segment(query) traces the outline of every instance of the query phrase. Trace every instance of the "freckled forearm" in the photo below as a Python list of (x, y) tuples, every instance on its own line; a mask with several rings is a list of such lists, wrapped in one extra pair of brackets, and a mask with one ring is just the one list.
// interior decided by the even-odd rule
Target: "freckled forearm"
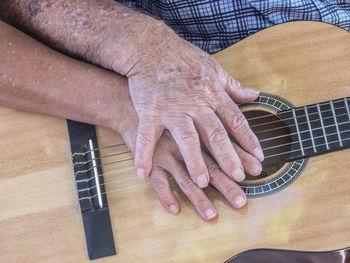
[(168, 34), (172, 34), (171, 30), (161, 22), (150, 17), (132, 10), (112, 0), (72, 0), (68, 1), (60, 0), (2, 0), (0, 3), (0, 14), (9, 22), (35, 35), (40, 39), (58, 49), (70, 54), (81, 58), (115, 71), (124, 75), (128, 73), (141, 56), (149, 49), (151, 49), (154, 42), (159, 42), (161, 38)]

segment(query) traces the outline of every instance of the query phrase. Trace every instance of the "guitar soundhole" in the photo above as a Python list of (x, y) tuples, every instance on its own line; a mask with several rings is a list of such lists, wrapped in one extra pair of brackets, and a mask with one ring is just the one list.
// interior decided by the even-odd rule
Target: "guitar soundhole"
[(291, 145), (292, 139), (290, 135), (290, 131), (288, 127), (283, 120), (282, 120), (276, 115), (266, 111), (260, 110), (250, 110), (244, 112), (244, 116), (245, 115), (251, 128), (257, 136), (260, 142), (264, 152), (265, 158), (262, 164), (263, 168), (262, 172), (258, 177), (249, 175), (246, 176), (246, 180), (255, 180), (264, 179), (275, 173), (281, 169), (285, 164), (289, 154), (291, 150)]

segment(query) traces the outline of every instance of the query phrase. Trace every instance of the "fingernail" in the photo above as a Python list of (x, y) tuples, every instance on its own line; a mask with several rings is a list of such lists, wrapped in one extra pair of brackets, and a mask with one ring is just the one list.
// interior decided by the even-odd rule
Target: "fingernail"
[(259, 95), (260, 93), (260, 91), (255, 89), (249, 88), (247, 88), (247, 90), (255, 95)]
[(260, 147), (256, 147), (253, 151), (253, 155), (261, 162), (265, 161), (264, 160), (264, 155), (262, 149)]
[(205, 215), (207, 219), (213, 219), (216, 215), (215, 211), (212, 209), (208, 209), (205, 211)]
[(172, 212), (170, 213), (177, 214), (178, 212), (178, 207), (174, 205), (170, 205), (169, 208), (169, 210)]
[(235, 197), (234, 202), (237, 208), (239, 208), (243, 207), (246, 203), (246, 199), (243, 197), (239, 195)]
[(233, 177), (235, 181), (240, 182), (244, 180), (245, 179), (245, 175), (242, 169), (240, 168), (236, 168), (232, 173), (232, 177)]
[(209, 183), (208, 178), (206, 175), (207, 174), (203, 174), (199, 176), (198, 176), (196, 180), (197, 181), (197, 185), (202, 188), (203, 188), (207, 187)]
[(261, 165), (257, 164), (254, 164), (252, 167), (252, 169), (255, 176), (256, 173), (256, 175), (260, 174), (262, 169)]
[(146, 178), (146, 174), (144, 169), (140, 168), (138, 168), (137, 171), (137, 175), (140, 180), (144, 180)]

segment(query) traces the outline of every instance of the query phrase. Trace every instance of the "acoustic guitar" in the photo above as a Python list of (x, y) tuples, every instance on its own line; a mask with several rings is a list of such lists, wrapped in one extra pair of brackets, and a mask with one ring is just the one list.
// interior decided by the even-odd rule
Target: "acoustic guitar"
[[(132, 157), (120, 136), (109, 130), (97, 126), (97, 134), (100, 150), (104, 179), (117, 255), (96, 260), (96, 262), (223, 262), (236, 254), (250, 249), (261, 248), (318, 251), (334, 250), (350, 246), (350, 196), (349, 192), (350, 164), (350, 124), (350, 34), (339, 28), (318, 22), (294, 22), (268, 28), (214, 55), (221, 65), (233, 76), (245, 85), (262, 91), (258, 101), (241, 106), (264, 148), (266, 158), (263, 164), (263, 171), (259, 178), (248, 176), (241, 186), (251, 198), (243, 209), (235, 210), (214, 188), (208, 187), (205, 191), (218, 210), (219, 217), (208, 223), (199, 217), (193, 207), (170, 177), (171, 184), (181, 205), (181, 212), (177, 215), (172, 215), (162, 207), (150, 182), (137, 180)], [(67, 126), (65, 120), (21, 112), (6, 108), (0, 108), (1, 127), (0, 132), (0, 262), (75, 262), (88, 262), (84, 231), (77, 199)]]

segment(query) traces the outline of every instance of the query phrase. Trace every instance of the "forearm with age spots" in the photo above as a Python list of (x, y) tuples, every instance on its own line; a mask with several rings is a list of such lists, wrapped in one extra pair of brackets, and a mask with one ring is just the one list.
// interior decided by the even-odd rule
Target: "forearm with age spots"
[(128, 91), (127, 79), (120, 75), (74, 59), (59, 53), (45, 46), (10, 26), (0, 21), (0, 52), (1, 56), (0, 65), (0, 105), (11, 107), (21, 110), (50, 115), (105, 126), (121, 132), (129, 125), (127, 121), (134, 117), (133, 121), (137, 123), (137, 117), (132, 105)]
[(0, 3), (0, 13), (6, 20), (17, 27), (37, 37), (55, 48), (75, 56), (79, 57), (117, 72), (124, 75), (128, 73), (143, 55), (149, 51), (156, 42), (158, 43), (164, 36), (174, 34), (164, 23), (145, 15), (132, 10), (112, 0), (8, 0), (2, 0)]

